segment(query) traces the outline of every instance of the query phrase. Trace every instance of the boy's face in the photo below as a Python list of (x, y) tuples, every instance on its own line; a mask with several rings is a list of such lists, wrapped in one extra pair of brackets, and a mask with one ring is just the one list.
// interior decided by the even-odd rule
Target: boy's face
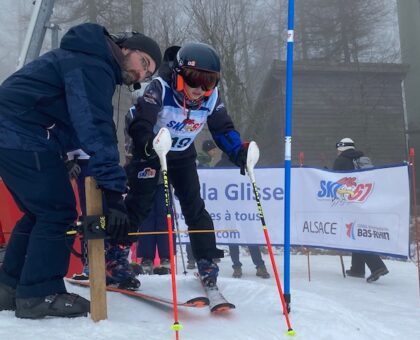
[(184, 85), (186, 93), (191, 100), (197, 100), (204, 96), (205, 91), (200, 87), (194, 88), (185, 83)]
[(186, 68), (182, 69), (181, 75), (184, 80), (184, 89), (188, 97), (192, 100), (196, 100), (201, 99), (205, 95), (206, 91), (210, 91), (214, 89), (218, 82), (219, 77), (219, 73), (209, 72), (190, 68)]

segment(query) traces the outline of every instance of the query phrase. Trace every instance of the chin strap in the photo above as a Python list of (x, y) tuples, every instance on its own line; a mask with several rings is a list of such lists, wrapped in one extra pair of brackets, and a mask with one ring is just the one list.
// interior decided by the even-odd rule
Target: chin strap
[(195, 106), (198, 106), (193, 110), (198, 110), (201, 106), (203, 102), (204, 96), (200, 97), (199, 100), (195, 101), (189, 97), (188, 93), (187, 92), (184, 86), (183, 93), (183, 114), (187, 116), (186, 120), (189, 120), (190, 118), (190, 111), (189, 109), (187, 113), (186, 111), (187, 111), (186, 105), (187, 107), (187, 100), (188, 100), (195, 103), (194, 107)]

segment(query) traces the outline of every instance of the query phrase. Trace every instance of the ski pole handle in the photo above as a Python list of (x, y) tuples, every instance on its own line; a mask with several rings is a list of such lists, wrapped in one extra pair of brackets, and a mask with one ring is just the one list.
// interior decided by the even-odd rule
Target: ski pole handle
[(254, 172), (254, 168), (259, 159), (260, 152), (258, 146), (255, 141), (251, 141), (249, 144), (247, 154), (247, 166), (246, 164), (248, 174), (251, 180), (251, 182), (255, 182), (256, 181)]
[(162, 170), (163, 171), (167, 171), (167, 165), (166, 156), (170, 149), (172, 144), (172, 141), (170, 133), (168, 129), (166, 128), (161, 128), (158, 133), (155, 137), (153, 141), (153, 147), (155, 151), (159, 158)]

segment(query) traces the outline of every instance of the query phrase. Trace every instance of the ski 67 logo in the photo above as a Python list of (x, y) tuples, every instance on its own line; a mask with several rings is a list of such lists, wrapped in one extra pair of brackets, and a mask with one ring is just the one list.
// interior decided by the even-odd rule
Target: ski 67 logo
[(320, 181), (320, 189), (317, 194), (317, 198), (321, 200), (326, 200), (333, 201), (334, 204), (341, 203), (361, 203), (365, 202), (372, 192), (374, 187), (374, 183), (363, 183), (357, 182), (357, 177), (345, 177), (335, 182), (333, 181)]

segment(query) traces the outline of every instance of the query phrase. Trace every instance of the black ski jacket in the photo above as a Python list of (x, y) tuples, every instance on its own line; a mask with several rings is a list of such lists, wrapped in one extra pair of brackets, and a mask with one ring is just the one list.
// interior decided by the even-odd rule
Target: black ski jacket
[(334, 163), (333, 168), (335, 170), (354, 170), (354, 166), (353, 159), (357, 159), (365, 154), (361, 151), (354, 149), (350, 149), (342, 152), (341, 153), (336, 159)]

